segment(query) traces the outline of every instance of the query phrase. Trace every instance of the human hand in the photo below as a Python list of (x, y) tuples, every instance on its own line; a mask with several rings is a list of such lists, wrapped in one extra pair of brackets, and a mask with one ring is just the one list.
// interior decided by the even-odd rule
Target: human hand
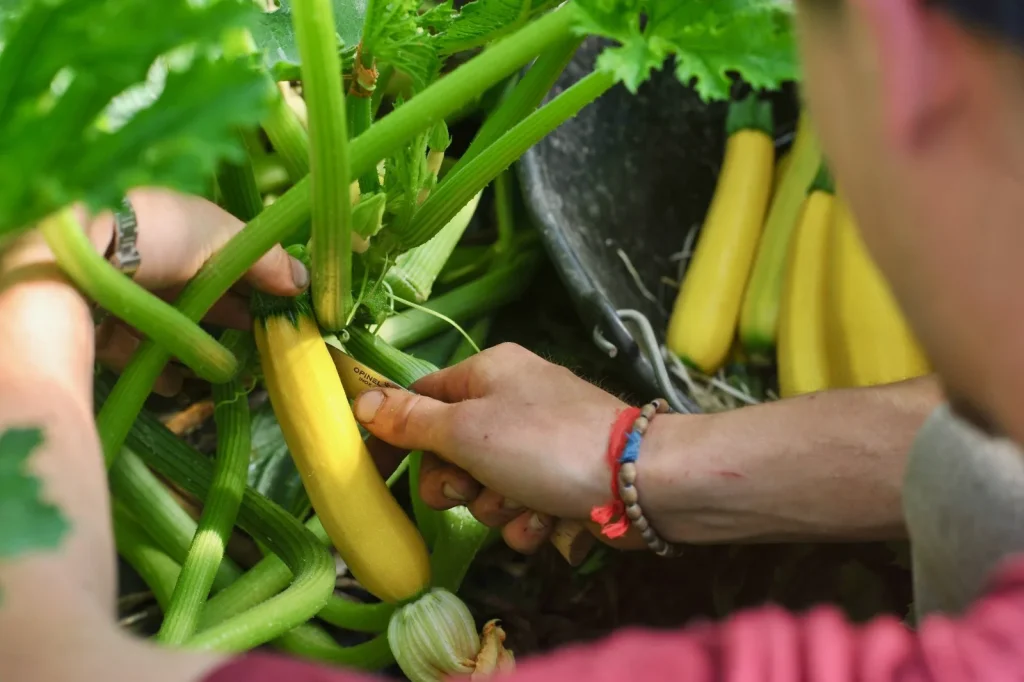
[(501, 527), (505, 541), (516, 550), (529, 554), (539, 548), (551, 533), (556, 517), (587, 520), (592, 507), (607, 502), (610, 496), (610, 472), (604, 455), (612, 422), (626, 405), (614, 396), (518, 346), (507, 343), (485, 351), (453, 367), (425, 377), (411, 387), (415, 394), (396, 389), (376, 389), (362, 393), (355, 403), (355, 416), (374, 436), (399, 448), (424, 451), (419, 491), (425, 503), (438, 510), (465, 504), (477, 519), (490, 527)]
[[(166, 300), (172, 300), (211, 256), (244, 227), (244, 223), (208, 200), (161, 189), (137, 189), (128, 194), (138, 220), (137, 248), (142, 259), (133, 281)], [(214, 306), (204, 321), (229, 328), (248, 329), (251, 325), (246, 294), (252, 288), (283, 296), (296, 295), (309, 284), (309, 274), (300, 262), (292, 258), (278, 245), (256, 263), (239, 283)], [(96, 360), (116, 372), (123, 369), (143, 339), (137, 331), (113, 317), (108, 317), (95, 326)], [(0, 271), (9, 271), (18, 267), (52, 262), (53, 258), (41, 235), (31, 231), (3, 255)], [(84, 209), (78, 208), (78, 217), (97, 250), (104, 254), (112, 242), (114, 227), (113, 215), (109, 212), (89, 217)], [(167, 396), (176, 395), (189, 371), (173, 362), (165, 368), (154, 388), (156, 393)]]

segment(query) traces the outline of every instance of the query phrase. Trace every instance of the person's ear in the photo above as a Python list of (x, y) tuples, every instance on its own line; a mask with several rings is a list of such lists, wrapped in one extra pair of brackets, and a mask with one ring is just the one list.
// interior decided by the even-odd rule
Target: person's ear
[(965, 45), (963, 32), (950, 17), (921, 0), (848, 0), (851, 20), (858, 22), (876, 51), (874, 65), (879, 71), (885, 131), (889, 144), (902, 148), (920, 145), (951, 105), (962, 95), (964, 73), (962, 60)]

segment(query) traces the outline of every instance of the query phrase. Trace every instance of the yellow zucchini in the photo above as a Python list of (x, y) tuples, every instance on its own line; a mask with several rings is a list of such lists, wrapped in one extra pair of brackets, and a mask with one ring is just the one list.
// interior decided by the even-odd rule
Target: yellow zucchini
[(735, 336), (737, 321), (744, 290), (753, 260), (771, 189), (774, 156), (771, 105), (753, 97), (733, 105), (730, 113), (725, 156), (715, 192), (692, 259), (674, 305), (667, 334), (667, 347), (683, 360), (707, 374), (714, 373), (725, 361)]
[(781, 180), (770, 207), (757, 250), (756, 259), (746, 287), (739, 322), (739, 335), (744, 347), (755, 362), (766, 363), (772, 359), (778, 330), (778, 316), (786, 274), (786, 265), (792, 233), (798, 219), (807, 192), (822, 162), (820, 147), (808, 114), (802, 111), (785, 175)]
[(827, 262), (830, 232), (833, 226), (834, 190), (827, 168), (823, 164), (819, 175), (809, 190), (791, 242), (779, 319), (777, 358), (780, 395), (784, 398), (826, 390), (830, 384), (829, 361), (826, 337), (826, 311), (827, 299), (826, 284)]
[(362, 587), (385, 602), (397, 603), (417, 596), (430, 586), (431, 577), (428, 550), (416, 527), (388, 490), (361, 436), (337, 370), (320, 331), (310, 313), (308, 293), (297, 299), (262, 299), (271, 303), (256, 312), (255, 335), (271, 403), (313, 506), (336, 549)]
[(836, 200), (830, 260), (829, 289), (832, 338), (830, 348), (831, 383), (837, 387), (856, 387), (882, 385), (924, 375), (932, 370), (920, 345), (903, 316), (882, 274), (872, 259), (860, 236), (855, 219), (846, 202), (840, 197)]

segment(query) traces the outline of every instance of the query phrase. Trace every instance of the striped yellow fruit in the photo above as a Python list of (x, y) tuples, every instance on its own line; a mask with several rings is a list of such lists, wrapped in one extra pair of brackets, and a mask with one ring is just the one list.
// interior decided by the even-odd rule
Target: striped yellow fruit
[[(724, 160), (714, 195), (693, 256), (674, 306), (667, 334), (667, 347), (686, 362), (707, 374), (716, 372), (726, 360), (734, 338), (742, 299), (762, 228), (771, 190), (774, 164), (774, 146), (770, 132), (771, 111), (768, 103), (752, 101), (757, 113), (746, 113), (745, 121), (760, 121), (760, 125), (737, 123), (740, 114), (730, 115), (731, 131), (727, 140)], [(748, 101), (734, 105), (734, 113), (752, 105)]]

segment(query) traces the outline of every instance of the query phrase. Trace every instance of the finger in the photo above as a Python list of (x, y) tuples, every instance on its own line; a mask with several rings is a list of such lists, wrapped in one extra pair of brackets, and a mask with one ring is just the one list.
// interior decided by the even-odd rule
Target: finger
[(502, 528), (502, 535), (507, 545), (514, 550), (520, 553), (529, 555), (535, 553), (547, 540), (553, 530), (555, 518), (551, 516), (531, 511), (527, 511), (522, 513)]
[[(108, 369), (120, 373), (128, 364), (141, 342), (124, 324), (112, 319), (107, 319), (96, 329), (96, 361)], [(167, 365), (158, 378), (153, 389), (156, 394), (166, 397), (173, 397), (181, 391), (185, 374), (173, 365)]]
[(487, 526), (494, 528), (503, 526), (512, 521), (526, 509), (523, 504), (508, 498), (490, 488), (485, 488), (467, 505), (469, 510), (478, 521)]
[(493, 379), (493, 371), (491, 359), (485, 356), (486, 351), (451, 367), (440, 370), (423, 377), (409, 387), (415, 392), (448, 403), (453, 403), (482, 397), (487, 394)]
[(397, 447), (413, 450), (447, 452), (448, 448), (449, 420), (454, 407), (428, 397), (393, 388), (380, 388), (367, 391), (359, 395), (354, 404), (354, 413), (358, 421), (373, 435)]
[(467, 504), (475, 500), (482, 490), (480, 484), (462, 469), (441, 459), (432, 453), (424, 453), (421, 460), (419, 489), (421, 498), (429, 506), (440, 511)]
[[(128, 193), (139, 224), (137, 246), (140, 256), (140, 264), (134, 278), (137, 283), (150, 289), (161, 289), (183, 284), (192, 278), (212, 255), (218, 251), (244, 227), (244, 223), (206, 199), (162, 189), (145, 188)], [(300, 262), (292, 258), (279, 246), (274, 246), (245, 274), (245, 280), (254, 287), (275, 295), (290, 296), (301, 292), (309, 283), (309, 273)]]
[(411, 388), (418, 393), (449, 403), (484, 397), (490, 393), (503, 376), (524, 374), (534, 371), (528, 366), (537, 362), (539, 358), (523, 347), (510, 343), (504, 343), (485, 350), (453, 366), (428, 375), (413, 384)]

